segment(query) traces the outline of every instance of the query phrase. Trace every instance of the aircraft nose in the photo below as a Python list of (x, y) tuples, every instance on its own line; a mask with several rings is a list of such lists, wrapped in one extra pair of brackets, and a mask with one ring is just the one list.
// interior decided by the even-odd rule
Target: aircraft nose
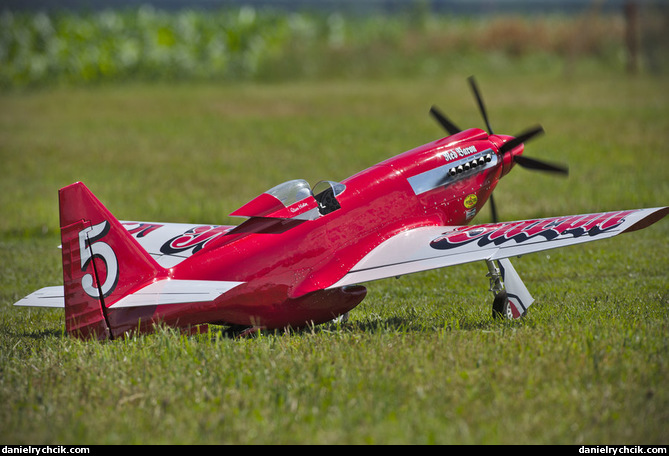
[(511, 151), (514, 155), (518, 154), (522, 154), (524, 147), (523, 142), (518, 143), (515, 137), (507, 135), (495, 135), (496, 143), (501, 153), (505, 154)]
[(502, 176), (506, 175), (509, 172), (516, 162), (515, 157), (523, 155), (524, 149), (524, 145), (522, 142), (518, 143), (515, 137), (507, 135), (494, 135), (493, 140), (498, 149), (499, 156), (502, 163)]

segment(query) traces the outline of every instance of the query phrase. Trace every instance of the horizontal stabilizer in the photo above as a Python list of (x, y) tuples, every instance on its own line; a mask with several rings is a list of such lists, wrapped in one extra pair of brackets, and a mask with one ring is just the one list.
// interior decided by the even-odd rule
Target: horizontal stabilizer
[[(228, 291), (241, 284), (243, 282), (224, 281), (174, 280), (165, 279), (154, 282), (137, 291), (122, 298), (109, 309), (129, 307), (151, 306), (212, 301)], [(38, 290), (18, 301), (14, 305), (18, 306), (64, 308), (64, 286), (52, 286)]]
[(23, 298), (14, 304), (17, 306), (40, 307), (64, 308), (64, 286), (50, 286), (38, 290)]
[(181, 280), (174, 280), (166, 279), (154, 282), (141, 289), (136, 292), (121, 298), (112, 308), (148, 306), (212, 301), (221, 295), (244, 282), (223, 281)]

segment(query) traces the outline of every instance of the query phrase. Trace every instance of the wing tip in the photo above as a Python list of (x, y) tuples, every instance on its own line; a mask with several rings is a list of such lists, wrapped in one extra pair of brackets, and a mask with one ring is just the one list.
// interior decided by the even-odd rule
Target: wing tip
[(640, 230), (645, 228), (657, 222), (669, 214), (669, 206), (659, 208), (653, 212), (646, 216), (641, 219), (623, 231), (623, 233), (627, 233)]

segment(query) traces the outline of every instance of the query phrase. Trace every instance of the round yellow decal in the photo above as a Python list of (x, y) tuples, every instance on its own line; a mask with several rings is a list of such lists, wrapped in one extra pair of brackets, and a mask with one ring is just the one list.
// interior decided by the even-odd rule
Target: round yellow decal
[(469, 209), (470, 208), (474, 207), (477, 203), (477, 196), (474, 194), (469, 194), (464, 200), (464, 206)]

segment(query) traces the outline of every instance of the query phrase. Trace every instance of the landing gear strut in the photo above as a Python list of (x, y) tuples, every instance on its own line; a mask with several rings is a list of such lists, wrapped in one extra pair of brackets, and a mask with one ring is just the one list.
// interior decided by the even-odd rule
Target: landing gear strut
[(489, 291), (493, 292), (494, 298), (492, 305), (492, 314), (493, 318), (513, 318), (508, 312), (509, 310), (509, 302), (507, 293), (503, 281), (501, 272), (493, 260), (486, 260), (486, 264), (489, 272), (486, 276), (489, 278), (490, 283), (490, 287)]
[(489, 271), (487, 275), (490, 281), (490, 290), (494, 296), (492, 307), (492, 314), (493, 318), (517, 319), (525, 315), (528, 307), (532, 304), (534, 300), (528, 291), (508, 259), (501, 259), (496, 262), (493, 260), (485, 260)]

